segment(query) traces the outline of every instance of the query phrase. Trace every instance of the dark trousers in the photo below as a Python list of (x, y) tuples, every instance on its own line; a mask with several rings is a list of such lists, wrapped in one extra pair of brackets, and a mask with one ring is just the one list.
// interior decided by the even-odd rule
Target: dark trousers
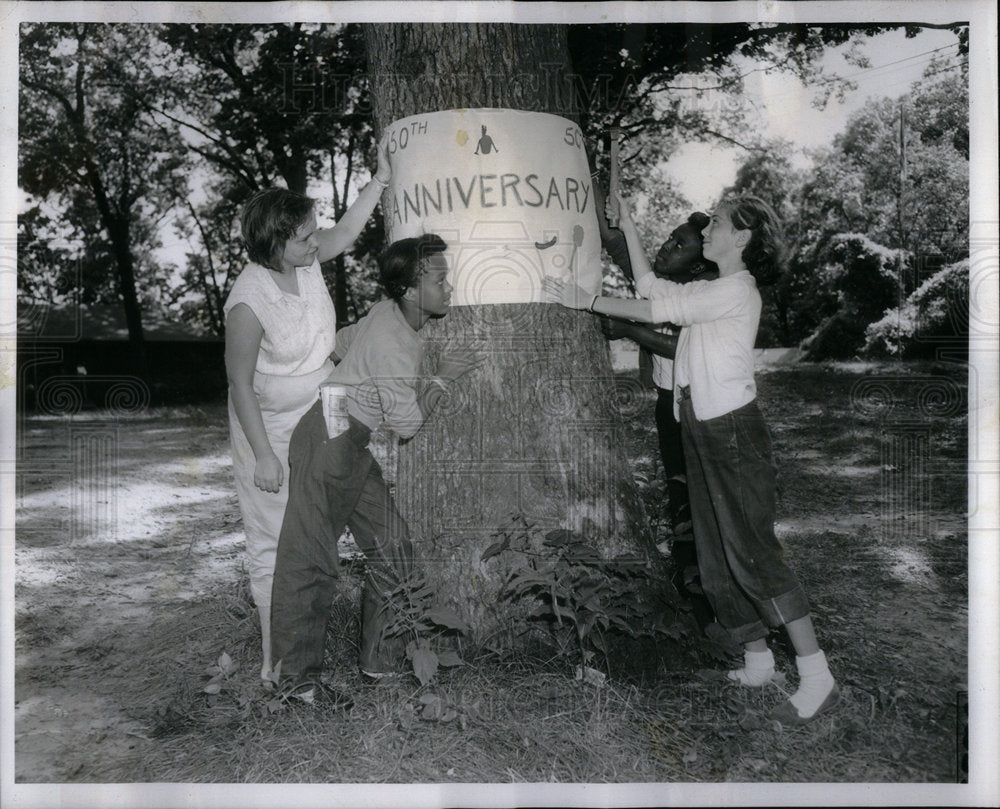
[(690, 398), (681, 393), (680, 415), (695, 538), (702, 586), (720, 622), (741, 644), (766, 636), (766, 626), (779, 626), (809, 614), (809, 606), (803, 590), (784, 559), (783, 549), (774, 532), (776, 477), (769, 432), (755, 400), (723, 416), (703, 421), (696, 420)]
[(339, 573), (337, 542), (346, 524), (367, 558), (369, 571), (362, 598), (362, 632), (359, 662), (362, 669), (377, 671), (391, 670), (402, 642), (381, 637), (394, 616), (386, 597), (412, 569), (413, 551), (406, 524), (396, 508), (378, 465), (367, 448), (371, 430), (353, 419), (348, 432), (328, 440), (319, 402), (302, 419), (293, 434), (289, 449), (289, 499), (279, 540), (272, 593), (271, 623), (273, 664), (281, 663), (281, 675), (298, 678), (317, 675), (322, 670), (326, 624)]
[(680, 424), (674, 417), (673, 408), (673, 390), (658, 388), (655, 416), (660, 454), (665, 474), (668, 497), (668, 513), (673, 527), (690, 519), (689, 498), (687, 489), (685, 463)]
[[(680, 424), (675, 418), (673, 410), (674, 392), (670, 389), (657, 388), (658, 394), (655, 412), (660, 455), (663, 464), (668, 498), (667, 509), (673, 530), (691, 520), (686, 468)], [(676, 568), (673, 580), (678, 591), (690, 601), (695, 619), (702, 630), (715, 620), (710, 603), (700, 590), (701, 585), (697, 577), (691, 580), (689, 571), (698, 565), (696, 545), (691, 534), (687, 531), (675, 536), (670, 547), (670, 553)]]

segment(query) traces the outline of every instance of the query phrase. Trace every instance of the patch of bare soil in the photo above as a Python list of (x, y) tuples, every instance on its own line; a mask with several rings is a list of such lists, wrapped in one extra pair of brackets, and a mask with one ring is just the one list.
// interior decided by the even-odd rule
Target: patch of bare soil
[[(141, 696), (150, 666), (180, 665), (151, 657), (145, 632), (165, 617), (175, 616), (191, 628), (189, 607), (221, 583), (237, 581), (243, 540), (231, 477), (225, 410), (216, 407), (157, 412), (123, 421), (101, 413), (24, 420), (20, 443), (23, 455), (16, 527), (15, 650), (15, 780), (19, 782), (101, 781), (116, 760), (150, 743), (148, 717), (157, 697), (149, 694), (144, 711)], [(173, 657), (181, 658), (199, 639), (181, 636)]]

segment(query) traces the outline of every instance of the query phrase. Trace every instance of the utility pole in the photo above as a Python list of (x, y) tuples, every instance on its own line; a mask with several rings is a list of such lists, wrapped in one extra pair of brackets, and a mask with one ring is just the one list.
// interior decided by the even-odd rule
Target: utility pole
[[(897, 316), (899, 320), (899, 330), (902, 328), (903, 306), (905, 299), (904, 258), (905, 241), (904, 222), (904, 209), (903, 200), (906, 176), (905, 133), (905, 115), (903, 102), (901, 99), (899, 110), (899, 179), (897, 197), (897, 211), (899, 238), (899, 243), (897, 255), (897, 274), (898, 284)], [(897, 344), (897, 360), (902, 361), (902, 339), (898, 339)]]

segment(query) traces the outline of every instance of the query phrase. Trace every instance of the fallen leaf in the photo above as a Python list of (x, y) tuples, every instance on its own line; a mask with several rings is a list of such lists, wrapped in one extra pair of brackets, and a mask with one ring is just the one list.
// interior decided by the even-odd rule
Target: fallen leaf
[(223, 652), (218, 659), (218, 665), (222, 673), (228, 676), (234, 673), (238, 669), (238, 665), (234, 663), (234, 662), (227, 653)]
[(414, 650), (411, 658), (413, 666), (414, 673), (422, 685), (427, 685), (434, 677), (438, 668), (438, 657), (436, 653), (429, 649), (421, 646)]
[(442, 699), (438, 698), (434, 701), (425, 703), (421, 712), (421, 718), (430, 721), (437, 721), (441, 719), (444, 712), (444, 708)]

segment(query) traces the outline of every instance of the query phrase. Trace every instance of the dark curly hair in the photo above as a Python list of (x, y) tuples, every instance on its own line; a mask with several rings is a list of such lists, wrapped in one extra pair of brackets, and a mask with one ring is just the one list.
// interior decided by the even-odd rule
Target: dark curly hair
[(278, 254), (284, 249), (285, 244), (308, 219), (313, 212), (316, 201), (301, 194), (281, 188), (274, 187), (257, 191), (244, 206), (241, 216), (242, 235), (251, 261), (273, 270), (281, 270)]
[[(695, 232), (699, 240), (703, 242), (703, 236), (702, 232), (708, 225), (710, 221), (710, 217), (705, 213), (700, 211), (694, 211), (688, 217), (685, 224)], [(711, 272), (718, 273), (718, 267), (715, 262), (701, 257), (696, 264), (691, 270), (692, 275), (696, 275), (707, 272)]]
[(725, 207), (729, 213), (734, 228), (751, 231), (751, 237), (741, 254), (742, 260), (759, 285), (764, 286), (774, 283), (779, 276), (785, 257), (785, 245), (780, 221), (771, 207), (758, 197), (746, 195), (723, 200), (719, 207)]
[(390, 298), (398, 302), (402, 298), (406, 291), (417, 283), (423, 268), (423, 262), (431, 255), (444, 252), (448, 246), (438, 234), (428, 233), (420, 236), (398, 240), (385, 249), (379, 258), (380, 281)]

